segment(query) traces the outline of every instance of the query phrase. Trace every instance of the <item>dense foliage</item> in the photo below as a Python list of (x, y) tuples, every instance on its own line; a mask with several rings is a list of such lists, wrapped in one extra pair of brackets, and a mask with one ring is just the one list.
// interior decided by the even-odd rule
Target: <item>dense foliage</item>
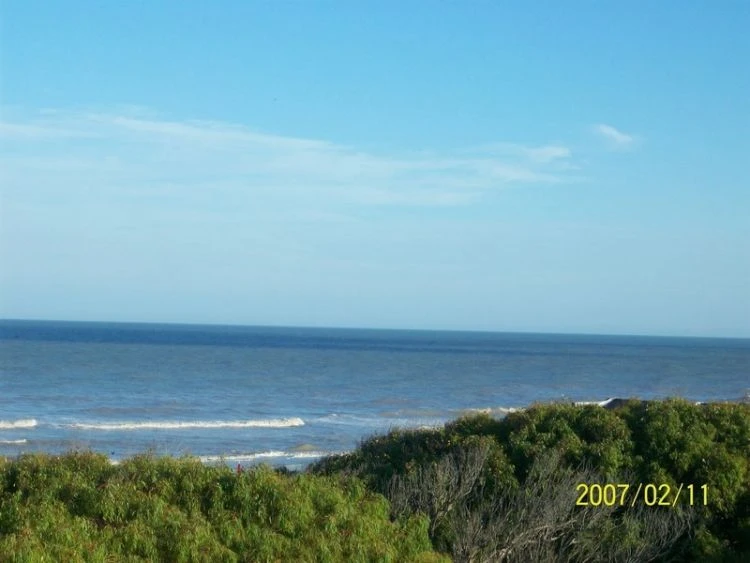
[(73, 453), (59, 457), (29, 455), (0, 463), (0, 561), (219, 561), (438, 561), (442, 559), (432, 552), (424, 516), (390, 522), (388, 501), (369, 492), (358, 481), (301, 475), (282, 475), (264, 467), (237, 475), (227, 467), (206, 467), (197, 461), (139, 456), (113, 467), (104, 456), (88, 453)]
[[(648, 402), (630, 401), (612, 410), (595, 406), (537, 405), (499, 420), (483, 414), (462, 418), (434, 430), (395, 431), (365, 440), (355, 452), (323, 459), (299, 475), (262, 467), (238, 474), (227, 467), (203, 466), (198, 460), (138, 456), (115, 466), (97, 453), (71, 453), (65, 456), (25, 455), (13, 460), (0, 460), (0, 561), (385, 561), (629, 561), (750, 561), (750, 404), (696, 405), (680, 400)], [(694, 485), (693, 507), (686, 493), (675, 506), (647, 506), (642, 500), (577, 507), (581, 483), (631, 484), (631, 495), (638, 484)], [(708, 485), (708, 504), (703, 506), (702, 485)]]
[[(718, 404), (696, 405), (682, 400), (652, 401), (630, 401), (613, 410), (596, 406), (538, 405), (497, 420), (483, 414), (460, 419), (440, 429), (417, 431), (394, 430), (386, 436), (371, 437), (350, 454), (324, 459), (310, 468), (315, 474), (358, 476), (373, 491), (382, 493), (391, 500), (393, 517), (422, 512), (430, 517), (430, 533), (434, 546), (457, 560), (618, 561), (750, 561), (750, 404)], [(702, 495), (695, 494), (692, 508), (686, 494), (675, 507), (646, 506), (641, 502), (625, 506), (575, 507), (577, 483), (632, 484), (631, 494), (638, 484), (670, 485), (673, 496), (680, 485), (708, 486), (708, 504), (704, 507)]]

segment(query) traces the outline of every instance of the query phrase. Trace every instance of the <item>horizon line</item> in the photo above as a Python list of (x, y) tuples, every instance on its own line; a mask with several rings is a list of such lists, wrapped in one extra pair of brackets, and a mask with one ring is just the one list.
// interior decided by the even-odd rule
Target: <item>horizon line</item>
[(539, 335), (554, 336), (588, 336), (611, 337), (655, 338), (676, 339), (711, 339), (734, 340), (750, 340), (750, 336), (718, 336), (662, 334), (630, 333), (578, 332), (568, 332), (521, 330), (460, 329), (442, 328), (392, 328), (356, 326), (253, 324), (228, 323), (224, 322), (187, 322), (165, 321), (81, 320), (38, 318), (12, 318), (0, 317), (0, 323), (9, 322), (69, 323), (74, 324), (108, 324), (125, 325), (190, 326), (245, 328), (295, 329), (312, 330), (341, 330), (364, 331), (405, 332), (425, 332), (483, 334)]

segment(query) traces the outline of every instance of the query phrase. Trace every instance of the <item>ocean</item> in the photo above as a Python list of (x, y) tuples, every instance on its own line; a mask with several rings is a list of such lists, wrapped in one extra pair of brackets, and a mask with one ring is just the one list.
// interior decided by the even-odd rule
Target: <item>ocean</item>
[(324, 455), (353, 450), (363, 438), (392, 429), (436, 426), (469, 412), (483, 410), (497, 416), (539, 401), (600, 401), (613, 397), (652, 399), (679, 396), (693, 401), (746, 400), (750, 389), (750, 339), (678, 338), (630, 336), (572, 335), (142, 324), (18, 321), (0, 320), (0, 456), (12, 457), (25, 452), (60, 453), (77, 449), (105, 453), (114, 461), (139, 453), (199, 456), (203, 461), (246, 465), (262, 462), (298, 469)]

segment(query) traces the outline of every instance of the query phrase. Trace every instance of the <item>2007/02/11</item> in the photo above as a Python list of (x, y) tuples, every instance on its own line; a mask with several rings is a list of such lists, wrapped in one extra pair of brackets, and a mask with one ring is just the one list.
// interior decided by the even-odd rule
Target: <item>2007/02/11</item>
[(595, 484), (580, 483), (575, 489), (580, 493), (575, 504), (579, 506), (623, 506), (627, 504), (634, 506), (642, 498), (642, 502), (647, 506), (676, 506), (681, 494), (684, 489), (688, 497), (687, 500), (690, 506), (702, 503), (705, 507), (708, 503), (708, 485), (704, 484), (698, 487), (692, 484), (685, 486), (681, 483), (675, 491), (669, 484), (639, 484), (633, 496), (630, 484)]

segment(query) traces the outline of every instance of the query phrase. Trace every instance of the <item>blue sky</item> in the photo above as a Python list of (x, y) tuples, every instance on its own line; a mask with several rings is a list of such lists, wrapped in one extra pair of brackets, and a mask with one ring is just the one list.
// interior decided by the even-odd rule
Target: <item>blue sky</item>
[(750, 3), (743, 1), (573, 2), (41, 2), (5, 1), (0, 9), (0, 317), (15, 318), (750, 337), (750, 67)]

